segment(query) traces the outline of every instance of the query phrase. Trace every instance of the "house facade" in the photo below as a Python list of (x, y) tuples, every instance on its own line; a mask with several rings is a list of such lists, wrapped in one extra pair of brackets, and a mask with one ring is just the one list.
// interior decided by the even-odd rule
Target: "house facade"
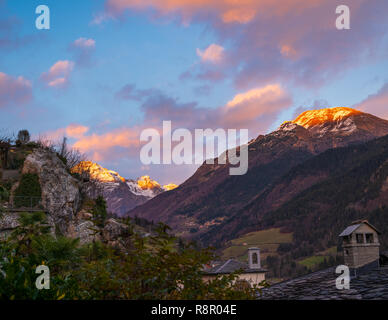
[(255, 285), (260, 285), (261, 282), (265, 280), (265, 276), (266, 270), (261, 267), (260, 252), (260, 248), (248, 248), (248, 263), (241, 262), (235, 259), (229, 259), (225, 261), (213, 261), (210, 265), (204, 266), (203, 271), (203, 281), (210, 281), (214, 279), (219, 276), (226, 275), (230, 274), (237, 271), (241, 272), (235, 282), (243, 283), (248, 284), (253, 287)]

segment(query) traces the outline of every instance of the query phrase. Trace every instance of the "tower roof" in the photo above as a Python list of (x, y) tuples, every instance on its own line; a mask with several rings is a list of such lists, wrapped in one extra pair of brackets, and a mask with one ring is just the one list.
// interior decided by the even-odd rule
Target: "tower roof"
[(351, 234), (356, 230), (363, 224), (365, 224), (369, 226), (369, 227), (373, 229), (380, 235), (381, 233), (380, 231), (366, 220), (359, 220), (355, 221), (349, 226), (344, 230), (343, 229), (342, 233), (338, 236), (341, 237), (347, 236)]

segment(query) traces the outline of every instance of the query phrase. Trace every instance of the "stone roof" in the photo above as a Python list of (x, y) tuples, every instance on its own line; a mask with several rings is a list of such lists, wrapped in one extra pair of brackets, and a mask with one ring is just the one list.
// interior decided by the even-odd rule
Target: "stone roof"
[(347, 236), (353, 233), (361, 224), (356, 224), (354, 225), (349, 226), (338, 236), (340, 237)]
[(381, 232), (375, 227), (366, 220), (360, 220), (352, 223), (353, 224), (349, 226), (338, 236), (340, 237), (347, 236), (351, 234), (359, 227), (363, 224), (365, 224), (372, 228), (373, 229), (379, 234), (381, 234)]
[(350, 279), (350, 289), (338, 290), (336, 287), (336, 279), (339, 275), (335, 273), (335, 266), (327, 269), (319, 271), (303, 276), (276, 284), (268, 288), (263, 289), (259, 299), (270, 300), (354, 300), (384, 299), (388, 299), (388, 268), (384, 267), (377, 269), (371, 270), (367, 273), (359, 275)]
[(241, 270), (245, 273), (262, 273), (267, 271), (263, 269), (250, 269), (247, 263), (244, 263), (234, 259), (230, 259), (226, 261), (214, 261), (210, 267), (205, 267), (203, 270), (204, 273), (210, 275), (225, 274), (229, 274), (236, 271)]

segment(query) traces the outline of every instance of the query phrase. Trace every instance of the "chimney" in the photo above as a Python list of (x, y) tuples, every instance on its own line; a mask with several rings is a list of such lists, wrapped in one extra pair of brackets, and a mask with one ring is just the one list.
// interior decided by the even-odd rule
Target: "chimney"
[(344, 263), (354, 274), (358, 271), (368, 270), (372, 268), (379, 268), (379, 247), (380, 245), (378, 237), (381, 233), (372, 225), (366, 220), (360, 220), (354, 222), (343, 231), (339, 236), (342, 237), (343, 242), (342, 247), (343, 247)]
[(260, 249), (258, 248), (249, 248), (248, 251), (248, 259), (249, 269), (261, 269), (260, 253)]

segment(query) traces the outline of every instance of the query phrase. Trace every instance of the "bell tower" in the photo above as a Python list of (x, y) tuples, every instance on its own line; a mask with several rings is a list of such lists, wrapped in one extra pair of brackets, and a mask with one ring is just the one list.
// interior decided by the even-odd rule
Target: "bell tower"
[(248, 259), (249, 269), (261, 269), (260, 253), (260, 249), (255, 247), (253, 248), (249, 248), (248, 251)]

